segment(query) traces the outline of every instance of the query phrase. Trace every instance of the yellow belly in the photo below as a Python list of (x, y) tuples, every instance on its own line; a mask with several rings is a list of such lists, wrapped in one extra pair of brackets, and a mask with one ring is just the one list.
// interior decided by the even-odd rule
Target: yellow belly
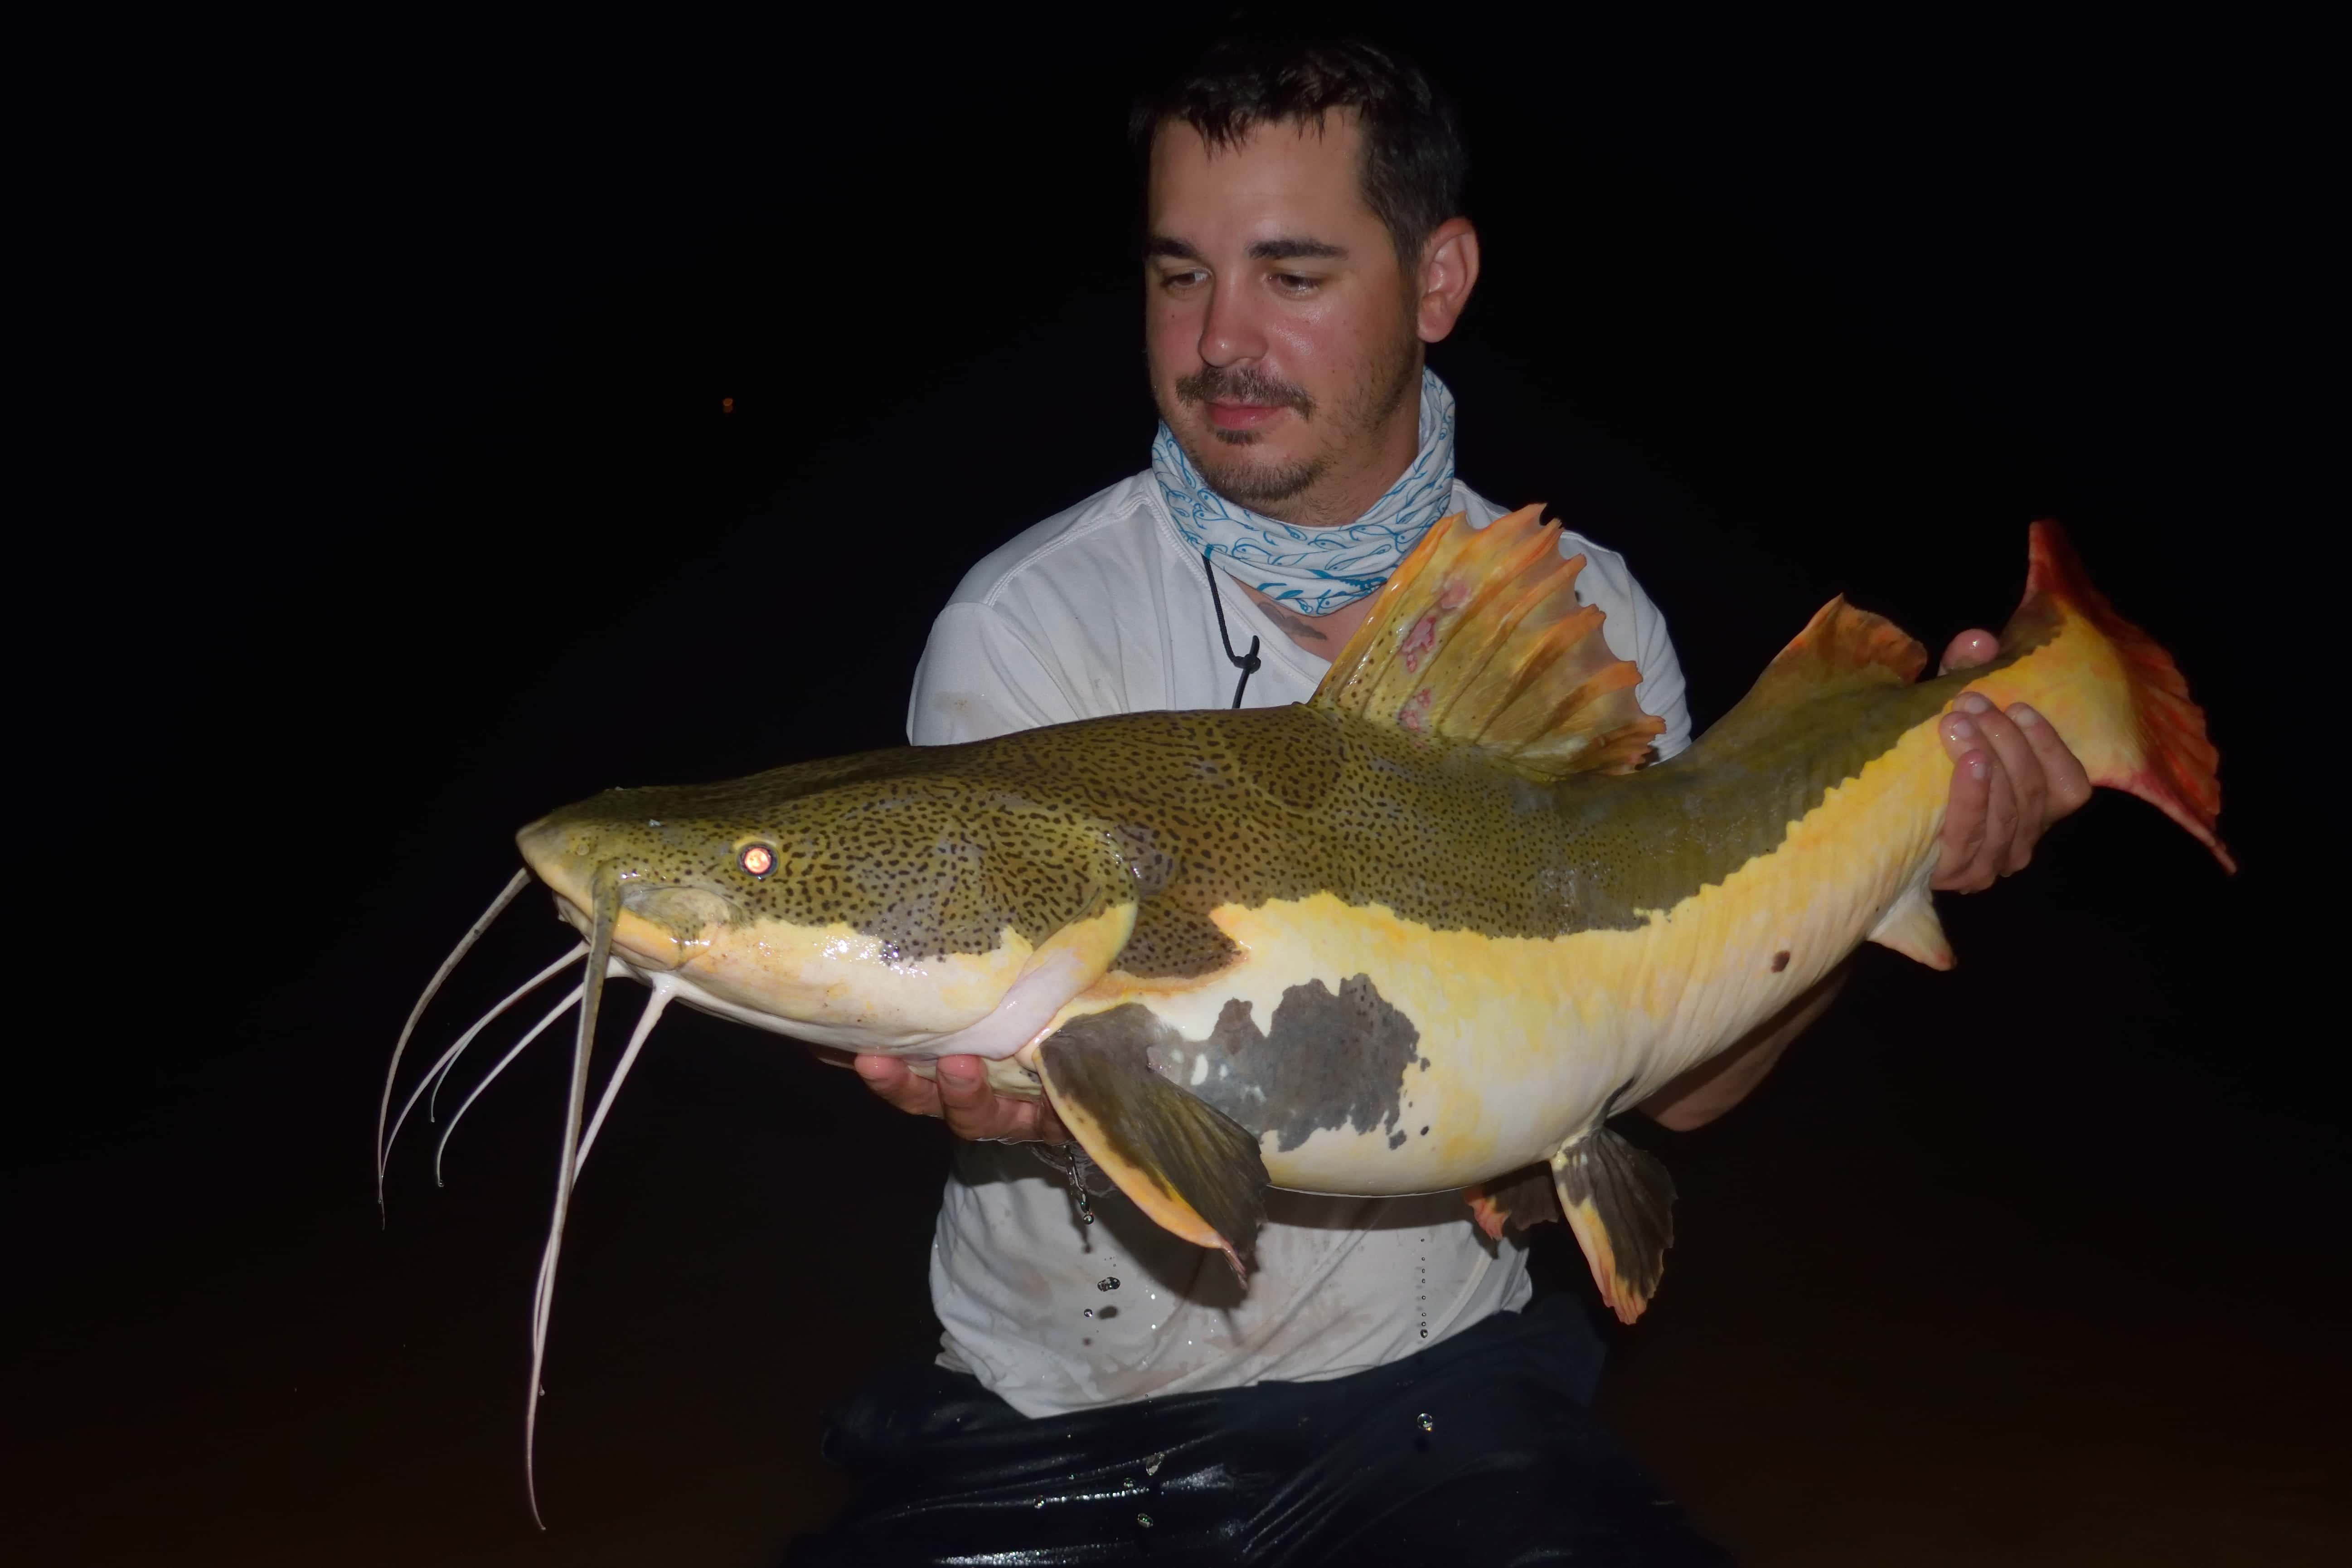
[(1793, 825), (1783, 845), (1629, 931), (1588, 931), (1549, 939), (1506, 938), (1421, 926), (1381, 907), (1353, 907), (1328, 894), (1214, 910), (1213, 918), (1243, 952), (1239, 963), (1199, 981), (1142, 983), (1113, 972), (1055, 1021), (1139, 1002), (1189, 1040), (1207, 1038), (1231, 1003), (1246, 1002), (1255, 1020), (1270, 1020), (1291, 988), (1319, 981), (1328, 991), (1360, 974), (1418, 1030), (1418, 1063), (1405, 1068), (1393, 1121), (1318, 1128), (1289, 1150), (1266, 1132), (1260, 1148), (1274, 1185), (1305, 1191), (1387, 1195), (1458, 1188), (1542, 1159), (1593, 1124), (1605, 1106), (1628, 1107), (1738, 1039), (1826, 975), (1927, 873), (1950, 771), (1932, 724), (1921, 726)]

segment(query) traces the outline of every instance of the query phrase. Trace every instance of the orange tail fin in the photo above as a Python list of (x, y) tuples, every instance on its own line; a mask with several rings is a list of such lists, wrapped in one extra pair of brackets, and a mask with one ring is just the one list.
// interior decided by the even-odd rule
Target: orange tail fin
[(2218, 752), (2207, 736), (2203, 712), (2190, 699), (2187, 684), (2168, 653), (2146, 633), (2119, 616), (2091, 582), (2058, 524), (2044, 520), (2032, 525), (2029, 576), (2025, 597), (2002, 635), (2003, 645), (2080, 635), (2086, 642), (2080, 657), (2100, 675), (2103, 700), (2087, 700), (2073, 712), (2052, 714), (2094, 784), (2131, 793), (2157, 806), (2208, 847), (2225, 868), (2234, 873), (2237, 866), (2214, 830), (2221, 798), (2217, 775)]

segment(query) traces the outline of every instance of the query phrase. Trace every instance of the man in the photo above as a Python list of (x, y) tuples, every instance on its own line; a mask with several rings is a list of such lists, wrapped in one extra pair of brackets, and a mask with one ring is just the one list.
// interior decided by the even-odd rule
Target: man
[[(1376, 1561), (1440, 1549), (1473, 1563), (1569, 1549), (1618, 1562), (1720, 1562), (1601, 1434), (1585, 1409), (1600, 1363), (1599, 1341), (1569, 1303), (1532, 1313), (1523, 1243), (1486, 1241), (1458, 1194), (1380, 1200), (1273, 1193), (1246, 1291), (1216, 1256), (1161, 1232), (1085, 1165), (1045, 1106), (994, 1097), (976, 1058), (942, 1059), (933, 1082), (890, 1058), (865, 1057), (856, 1068), (894, 1106), (942, 1118), (961, 1138), (933, 1247), (932, 1295), (945, 1331), (940, 1364), (874, 1388), (838, 1416), (827, 1451), (879, 1479), (809, 1560), (1113, 1561), (1147, 1544), (1163, 1561)], [(1136, 114), (1146, 173), (1145, 314), (1148, 368), (1162, 420), (1149, 469), (1029, 530), (976, 566), (936, 623), (910, 701), (909, 738), (931, 745), (1127, 710), (1300, 702), (1367, 613), (1378, 585), (1433, 521), (1458, 510), (1481, 527), (1503, 511), (1454, 476), (1454, 399), (1423, 358), (1457, 322), (1479, 277), (1479, 239), (1460, 202), (1465, 158), (1451, 110), (1418, 72), (1362, 44), (1225, 43)], [(1955, 715), (1946, 734), (1958, 766), (1937, 886), (1973, 889), (2024, 864), (2040, 832), (2088, 796), (2087, 780), (2049, 726), (2021, 710)], [(1589, 557), (1578, 593), (1604, 610), (1610, 647), (1642, 669), (1641, 705), (1665, 721), (1662, 757), (1689, 743), (1681, 674), (1662, 618), (1617, 554), (1568, 532), (1559, 548)], [(1836, 980), (1643, 1107), (1670, 1128), (1697, 1127), (1744, 1096), (1836, 989)], [(1947, 662), (1989, 658), (1991, 637), (1957, 638)]]

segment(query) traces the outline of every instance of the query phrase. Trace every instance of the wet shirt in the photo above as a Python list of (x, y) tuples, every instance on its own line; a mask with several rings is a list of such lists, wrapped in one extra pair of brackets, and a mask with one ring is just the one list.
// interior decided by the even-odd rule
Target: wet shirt
[[(929, 1281), (943, 1331), (940, 1363), (971, 1373), (1024, 1415), (1038, 1415), (1196, 1390), (1343, 1376), (1410, 1355), (1530, 1297), (1522, 1242), (1485, 1238), (1458, 1192), (1400, 1198), (1336, 1197), (1272, 1191), (1248, 1288), (1238, 1285), (1222, 1258), (1159, 1229), (1081, 1159), (1087, 1224), (1060, 1151), (1038, 1145), (959, 1142), (937, 1226)], [(1225, 657), (1202, 560), (1181, 539), (1147, 473), (1128, 479), (1023, 533), (973, 567), (935, 624), (913, 686), (908, 732), (916, 745), (973, 741), (1030, 727), (1130, 711), (1230, 707), (1238, 673)], [(1690, 741), (1683, 679), (1662, 618), (1615, 553), (1564, 531), (1562, 554), (1588, 556), (1578, 596), (1602, 608), (1611, 650), (1640, 667), (1642, 707), (1666, 721), (1659, 754), (1673, 755)], [(1244, 708), (1306, 701), (1328, 666), (1294, 643), (1233, 580), (1219, 574), (1218, 592), (1237, 653), (1257, 637), (1263, 667), (1247, 681)], [(1481, 527), (1503, 511), (1457, 482), (1454, 505)]]

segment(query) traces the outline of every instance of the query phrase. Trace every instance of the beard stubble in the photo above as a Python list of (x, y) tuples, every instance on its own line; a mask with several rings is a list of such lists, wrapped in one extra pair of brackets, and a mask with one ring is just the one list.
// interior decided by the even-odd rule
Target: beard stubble
[[(1312, 456), (1286, 462), (1250, 460), (1249, 452), (1261, 440), (1255, 432), (1210, 430), (1215, 443), (1204, 449), (1189, 441), (1181, 441), (1190, 460), (1215, 491), (1255, 510), (1278, 505), (1307, 494), (1353, 450), (1369, 447), (1418, 382), (1418, 339), (1400, 340), (1392, 355), (1372, 366), (1333, 408), (1328, 437)], [(1311, 428), (1320, 405), (1301, 387), (1267, 376), (1252, 366), (1205, 367), (1176, 381), (1173, 391), (1180, 404), (1198, 406), (1218, 399), (1290, 408)]]

